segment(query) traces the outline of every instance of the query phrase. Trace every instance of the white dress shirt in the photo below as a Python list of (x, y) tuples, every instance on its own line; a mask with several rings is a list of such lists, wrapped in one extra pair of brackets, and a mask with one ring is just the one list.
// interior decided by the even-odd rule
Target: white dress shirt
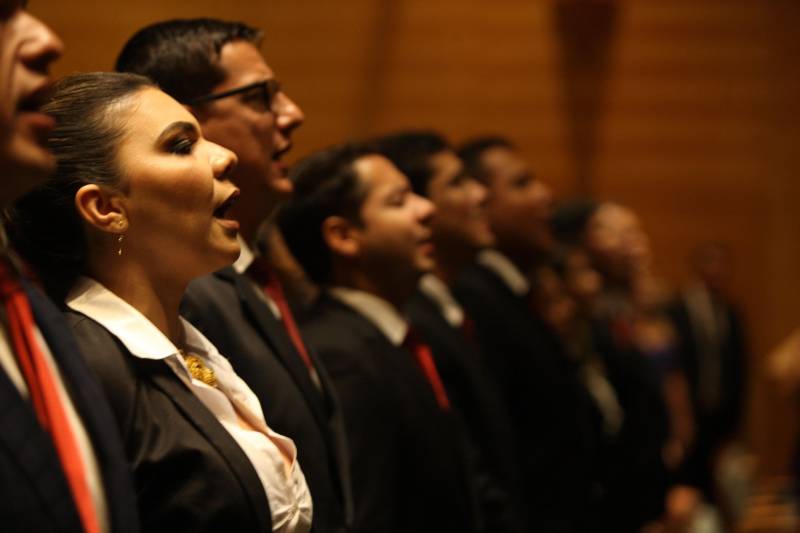
[(394, 306), (382, 298), (367, 292), (347, 287), (337, 286), (328, 289), (328, 293), (333, 297), (356, 311), (375, 325), (388, 339), (394, 346), (401, 346), (409, 329), (408, 321), (398, 312)]
[[(232, 265), (235, 271), (240, 274), (244, 274), (255, 259), (255, 254), (247, 243), (240, 234), (236, 236), (240, 246), (240, 254), (236, 261)], [(248, 277), (255, 290), (258, 295), (268, 306), (278, 320), (282, 320), (281, 312), (275, 301), (256, 283)]]
[(70, 293), (66, 302), (69, 307), (88, 316), (99, 323), (119, 339), (133, 356), (153, 360), (163, 360), (222, 424), (249, 458), (261, 481), (268, 499), (274, 532), (287, 533), (306, 533), (310, 531), (312, 516), (312, 501), (303, 473), (297, 460), (296, 448), (292, 440), (271, 430), (266, 422), (258, 399), (245, 382), (237, 376), (227, 359), (220, 354), (210, 341), (188, 322), (181, 318), (185, 336), (186, 353), (199, 357), (205, 366), (214, 371), (218, 387), (214, 387), (192, 377), (178, 348), (154, 325), (136, 309), (93, 279), (81, 278)]
[(462, 306), (458, 303), (447, 285), (439, 278), (433, 274), (429, 273), (422, 276), (419, 285), (420, 291), (433, 301), (437, 306), (445, 319), (453, 328), (461, 328), (464, 323), (465, 317), (465, 312)]
[(478, 255), (477, 262), (481, 265), (489, 269), (498, 275), (504, 283), (515, 294), (521, 297), (530, 292), (531, 288), (530, 282), (526, 277), (507, 256), (494, 249), (487, 249), (481, 251)]

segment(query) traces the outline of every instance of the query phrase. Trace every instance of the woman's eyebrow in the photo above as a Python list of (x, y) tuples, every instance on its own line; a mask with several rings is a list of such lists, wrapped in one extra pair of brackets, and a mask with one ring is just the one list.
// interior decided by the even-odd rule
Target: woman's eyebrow
[(192, 123), (187, 121), (177, 121), (166, 127), (158, 137), (157, 142), (160, 143), (177, 133), (183, 133), (196, 135), (198, 131), (197, 127)]

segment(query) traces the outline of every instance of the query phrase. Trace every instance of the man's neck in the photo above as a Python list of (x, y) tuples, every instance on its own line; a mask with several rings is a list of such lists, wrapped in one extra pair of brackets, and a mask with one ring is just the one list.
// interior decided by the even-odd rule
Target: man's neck
[(405, 304), (413, 293), (416, 287), (417, 280), (378, 279), (374, 276), (371, 276), (359, 271), (352, 271), (348, 272), (342, 272), (342, 275), (335, 276), (335, 285), (341, 286), (363, 291), (379, 297), (387, 301), (396, 309), (400, 311), (404, 308)]
[(469, 249), (449, 247), (437, 243), (435, 250), (435, 267), (433, 273), (447, 285), (452, 286), (455, 282), (460, 272), (474, 260), (476, 255), (476, 250), (469, 248)]

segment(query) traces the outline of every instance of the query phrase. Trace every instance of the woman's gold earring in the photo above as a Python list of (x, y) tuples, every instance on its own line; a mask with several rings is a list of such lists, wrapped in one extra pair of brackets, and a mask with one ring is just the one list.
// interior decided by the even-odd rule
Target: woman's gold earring
[[(124, 233), (118, 236), (117, 240), (118, 244), (118, 248), (117, 255), (120, 256), (122, 255), (122, 246), (124, 239)], [(124, 225), (124, 221), (125, 220), (121, 219), (118, 221), (118, 225), (121, 229)]]

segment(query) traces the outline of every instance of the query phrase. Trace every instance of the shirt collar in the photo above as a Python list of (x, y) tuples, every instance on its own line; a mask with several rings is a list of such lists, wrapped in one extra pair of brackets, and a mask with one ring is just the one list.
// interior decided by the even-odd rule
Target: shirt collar
[(400, 313), (387, 301), (377, 296), (367, 292), (351, 288), (338, 286), (329, 288), (328, 293), (333, 297), (357, 311), (376, 326), (389, 340), (394, 346), (400, 346), (404, 341), (408, 331), (408, 323)]
[(507, 256), (494, 249), (487, 249), (480, 252), (477, 259), (478, 263), (487, 268), (499, 276), (503, 282), (512, 292), (518, 296), (524, 296), (531, 291), (530, 283), (526, 277)]
[[(81, 277), (65, 299), (68, 307), (85, 315), (99, 323), (120, 340), (132, 355), (146, 359), (160, 360), (179, 353), (179, 349), (151, 322), (136, 309), (97, 281), (87, 277)], [(216, 348), (195, 328), (182, 318), (180, 318), (184, 331), (187, 351), (213, 357), (218, 354)]]
[(244, 274), (255, 258), (255, 255), (252, 249), (240, 233), (237, 236), (237, 240), (240, 246), (240, 254), (236, 261), (232, 265), (236, 272), (240, 274)]
[(424, 274), (419, 283), (419, 290), (436, 303), (447, 322), (452, 326), (457, 328), (462, 326), (465, 316), (463, 309), (453, 296), (448, 286), (439, 278), (435, 274)]

